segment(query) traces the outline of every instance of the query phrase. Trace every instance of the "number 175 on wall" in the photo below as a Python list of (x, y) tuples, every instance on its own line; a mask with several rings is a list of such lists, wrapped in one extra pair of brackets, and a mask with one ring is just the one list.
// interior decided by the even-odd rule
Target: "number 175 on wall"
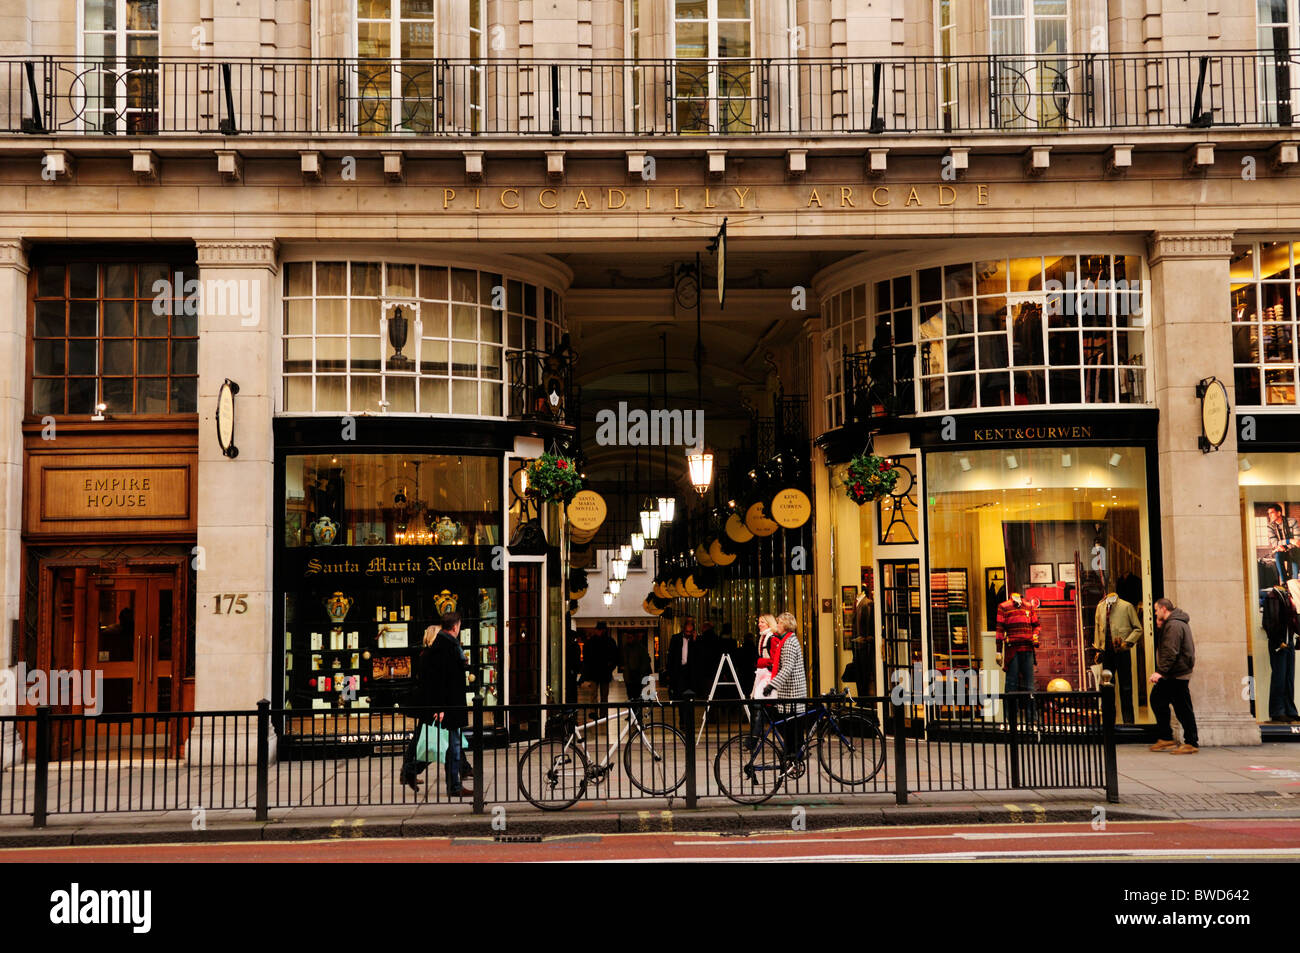
[(248, 610), (247, 593), (234, 594), (227, 593), (214, 595), (214, 614), (245, 614)]

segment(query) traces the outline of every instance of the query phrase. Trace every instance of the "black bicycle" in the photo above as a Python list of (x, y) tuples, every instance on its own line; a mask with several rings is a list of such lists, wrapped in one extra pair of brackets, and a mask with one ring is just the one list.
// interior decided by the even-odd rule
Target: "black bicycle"
[[(806, 771), (814, 746), (822, 770), (838, 782), (856, 786), (870, 781), (883, 767), (887, 745), (876, 719), (870, 712), (854, 707), (846, 711), (836, 709), (842, 703), (857, 706), (849, 693), (831, 692), (818, 701), (811, 703), (805, 712), (774, 718), (760, 705), (756, 730), (735, 735), (722, 745), (714, 760), (714, 773), (720, 789), (731, 800), (744, 804), (759, 804), (774, 796), (787, 778), (798, 779)], [(794, 729), (794, 719), (802, 719), (809, 728), (797, 752), (788, 757), (785, 753), (783, 730)]]

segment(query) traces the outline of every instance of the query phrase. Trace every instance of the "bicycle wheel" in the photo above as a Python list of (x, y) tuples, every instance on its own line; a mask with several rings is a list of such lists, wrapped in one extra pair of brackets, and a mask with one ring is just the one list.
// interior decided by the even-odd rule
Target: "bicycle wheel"
[(585, 793), (589, 764), (585, 753), (569, 740), (543, 739), (532, 744), (520, 759), (518, 766), (518, 780), (520, 789), (529, 802), (542, 810), (562, 810), (577, 802)]
[(663, 723), (643, 723), (639, 731), (632, 732), (623, 747), (623, 763), (630, 782), (637, 788), (650, 795), (666, 795), (678, 789), (685, 781), (685, 739), (675, 728)]
[(853, 712), (833, 717), (822, 723), (818, 731), (817, 743), (819, 760), (824, 771), (837, 781), (852, 785), (863, 784), (875, 776), (883, 766), (886, 749), (885, 739), (875, 721), (862, 714)]
[(763, 737), (755, 743), (747, 733), (731, 737), (720, 749), (715, 759), (714, 768), (715, 777), (722, 793), (735, 802), (743, 804), (756, 804), (764, 802), (775, 794), (782, 782), (782, 751), (770, 737)]

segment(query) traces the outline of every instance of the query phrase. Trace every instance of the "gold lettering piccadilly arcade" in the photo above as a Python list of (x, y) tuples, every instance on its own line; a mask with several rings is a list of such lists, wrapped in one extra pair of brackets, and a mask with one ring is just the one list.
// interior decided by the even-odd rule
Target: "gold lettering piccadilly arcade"
[(973, 433), (973, 439), (978, 442), (995, 441), (1018, 441), (1088, 439), (1092, 438), (1092, 427), (1085, 425), (1063, 426), (1044, 426), (993, 428), (976, 429)]
[(576, 186), (483, 188), (447, 187), (441, 189), (441, 210), (453, 212), (532, 211), (572, 213), (611, 212), (742, 210), (790, 211), (803, 209), (871, 211), (877, 209), (913, 209), (988, 206), (991, 186), (985, 184), (961, 185), (939, 184), (907, 185), (822, 185), (799, 187), (773, 186), (642, 187)]

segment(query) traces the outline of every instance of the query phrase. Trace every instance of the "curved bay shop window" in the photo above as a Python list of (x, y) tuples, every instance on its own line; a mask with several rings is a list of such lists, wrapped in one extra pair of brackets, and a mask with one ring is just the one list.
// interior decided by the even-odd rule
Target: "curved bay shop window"
[[(1255, 688), (1253, 704), (1256, 717), (1260, 722), (1287, 723), (1296, 716), (1298, 700), (1294, 684), (1295, 652), (1288, 647), (1285, 633), (1279, 626), (1269, 625), (1273, 632), (1266, 631), (1266, 609), (1270, 600), (1290, 598), (1293, 604), (1300, 605), (1300, 452), (1249, 452), (1242, 443), (1239, 461), (1239, 481), (1246, 559), (1245, 614), (1251, 667)], [(1286, 594), (1272, 592), (1278, 585), (1286, 587)]]
[(495, 273), (437, 265), (368, 261), (292, 261), (285, 264), (284, 307), (283, 410), (288, 413), (385, 413), (503, 417), (505, 353), (525, 349), (553, 351), (562, 336), (561, 298), (555, 290)]
[(1057, 446), (1037, 447), (1015, 446), (926, 453), (925, 464), (928, 546), (929, 637), (931, 668), (940, 671), (982, 670), (984, 681), (997, 672), (995, 636), (999, 605), (1017, 596), (1036, 602), (1040, 636), (1034, 674), (1035, 690), (1044, 690), (1061, 678), (1075, 691), (1095, 688), (1092, 648), (1098, 624), (1113, 619), (1120, 599), (1136, 607), (1144, 630), (1132, 648), (1105, 659), (1115, 672), (1120, 698), (1117, 721), (1148, 721), (1146, 679), (1152, 669), (1150, 548), (1146, 451), (1136, 447)]
[(1297, 299), (1300, 295), (1300, 286), (1297, 282), (1296, 246), (1289, 242), (1265, 242), (1234, 246), (1230, 270), (1230, 293), (1236, 401), (1239, 406), (1295, 407), (1297, 403)]
[[(507, 647), (503, 638), (502, 570), (493, 568), (493, 547), (501, 544), (501, 458), (487, 455), (398, 453), (323, 453), (289, 454), (284, 462), (282, 538), (277, 561), (278, 584), (284, 593), (282, 670), (285, 707), (310, 714), (353, 714), (407, 703), (425, 630), (449, 608), (462, 614), (461, 642), (474, 677), (466, 704), (476, 695), (489, 707), (507, 702)], [(290, 735), (312, 734), (311, 719), (305, 716), (289, 724)]]

